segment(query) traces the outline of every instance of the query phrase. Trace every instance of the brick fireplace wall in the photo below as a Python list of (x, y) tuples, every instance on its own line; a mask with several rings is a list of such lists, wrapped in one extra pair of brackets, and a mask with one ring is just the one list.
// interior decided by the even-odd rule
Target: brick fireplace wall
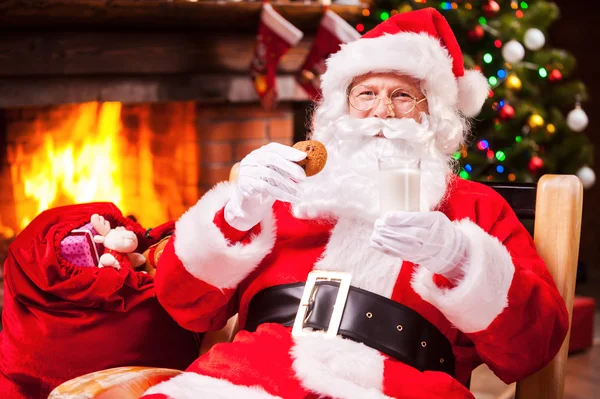
[(253, 150), (269, 142), (277, 142), (287, 145), (293, 144), (294, 115), (291, 105), (280, 105), (276, 110), (266, 111), (257, 105), (237, 105), (233, 106), (214, 106), (208, 107), (198, 106), (197, 117), (198, 141), (201, 147), (200, 182), (201, 192), (205, 192), (217, 182), (227, 180), (230, 169), (234, 163), (239, 161)]

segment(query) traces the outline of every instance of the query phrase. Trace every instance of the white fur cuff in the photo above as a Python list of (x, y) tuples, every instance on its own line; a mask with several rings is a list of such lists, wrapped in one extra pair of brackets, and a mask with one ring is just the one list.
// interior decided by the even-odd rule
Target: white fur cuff
[(262, 260), (273, 248), (275, 240), (274, 217), (270, 213), (260, 224), (261, 232), (247, 244), (237, 243), (230, 243), (224, 236), (219, 228), (213, 222), (216, 213), (224, 207), (231, 197), (235, 189), (235, 185), (226, 182), (219, 184), (205, 195), (178, 220), (176, 224), (174, 245), (176, 254), (187, 271), (195, 277), (220, 289), (234, 288), (259, 265)]
[(508, 250), (498, 239), (490, 235), (467, 218), (455, 223), (469, 239), (469, 258), (461, 267), (464, 275), (455, 288), (440, 288), (433, 282), (433, 273), (421, 266), (414, 275), (411, 284), (414, 290), (426, 301), (432, 304), (442, 312), (451, 323), (464, 333), (472, 333), (486, 329), (494, 320), (508, 305), (508, 292), (513, 279), (515, 268)]
[(161, 383), (149, 389), (145, 394), (162, 394), (174, 399), (195, 399), (200, 398), (223, 399), (281, 399), (280, 397), (271, 395), (258, 386), (245, 386), (235, 385), (226, 380), (204, 376), (193, 372), (185, 372), (167, 381)]
[(385, 357), (378, 351), (367, 346), (338, 336), (332, 339), (326, 339), (323, 333), (313, 333), (313, 336), (303, 336), (295, 338), (295, 344), (291, 351), (294, 360), (293, 367), (297, 377), (305, 389), (324, 395), (342, 399), (392, 399), (382, 393), (383, 385)]

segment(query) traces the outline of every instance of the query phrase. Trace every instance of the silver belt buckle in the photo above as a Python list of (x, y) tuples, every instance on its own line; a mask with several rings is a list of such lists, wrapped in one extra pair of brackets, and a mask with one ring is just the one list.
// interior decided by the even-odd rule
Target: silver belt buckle
[(350, 273), (333, 271), (325, 271), (317, 270), (309, 273), (292, 330), (292, 334), (294, 337), (310, 335), (310, 332), (304, 331), (304, 324), (309, 304), (314, 294), (315, 285), (317, 281), (332, 281), (339, 282), (340, 284), (331, 318), (327, 329), (325, 332), (325, 338), (333, 338), (337, 336), (342, 316), (347, 299), (352, 275)]

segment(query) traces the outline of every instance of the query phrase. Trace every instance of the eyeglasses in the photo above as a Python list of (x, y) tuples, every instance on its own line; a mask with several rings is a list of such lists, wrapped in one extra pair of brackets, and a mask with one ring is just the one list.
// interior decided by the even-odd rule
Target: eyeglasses
[[(348, 95), (349, 103), (353, 108), (361, 112), (368, 111), (377, 106), (381, 97), (377, 96), (372, 88), (362, 85), (358, 85), (351, 89)], [(410, 112), (420, 103), (426, 100), (426, 98), (419, 100), (413, 97), (402, 88), (396, 88), (388, 97), (383, 97), (390, 101), (386, 104), (394, 114), (406, 114)]]

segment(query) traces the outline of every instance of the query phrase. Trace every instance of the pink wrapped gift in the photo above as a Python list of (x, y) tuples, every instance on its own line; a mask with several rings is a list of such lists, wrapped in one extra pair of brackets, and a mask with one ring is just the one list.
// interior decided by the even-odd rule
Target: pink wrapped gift
[(90, 222), (80, 228), (72, 230), (70, 234), (61, 241), (60, 248), (60, 253), (63, 258), (73, 264), (73, 265), (85, 267), (96, 267), (99, 263), (99, 255), (103, 253), (103, 245), (93, 242), (93, 236), (98, 234)]

